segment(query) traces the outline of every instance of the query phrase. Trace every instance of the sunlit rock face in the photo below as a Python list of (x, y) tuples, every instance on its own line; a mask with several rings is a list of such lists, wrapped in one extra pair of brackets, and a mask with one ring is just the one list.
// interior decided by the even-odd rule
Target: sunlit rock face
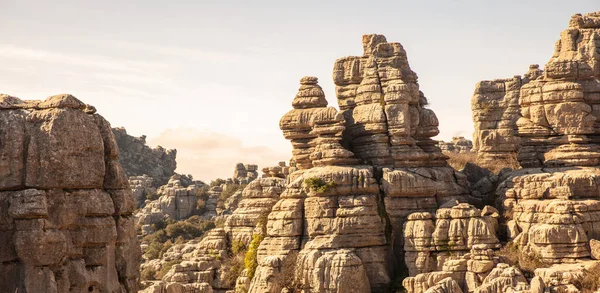
[(125, 173), (119, 163), (119, 150), (108, 122), (95, 112), (94, 108), (69, 95), (52, 96), (44, 101), (25, 101), (6, 95), (0, 95), (0, 142), (0, 187), (0, 284), (3, 292), (137, 292), (141, 254), (134, 228), (132, 213), (135, 205)]
[(251, 292), (280, 292), (282, 285), (275, 282), (285, 271), (290, 255), (295, 258), (295, 284), (308, 292), (380, 292), (386, 290), (395, 274), (404, 266), (404, 247), (403, 224), (412, 212), (434, 212), (441, 204), (466, 200), (468, 192), (465, 176), (448, 167), (446, 159), (432, 138), (438, 133), (438, 122), (434, 112), (424, 107), (428, 102), (419, 90), (416, 74), (411, 71), (402, 46), (397, 43), (388, 43), (382, 35), (367, 35), (363, 37), (364, 56), (342, 58), (336, 61), (333, 74), (340, 111), (328, 106), (324, 94), (315, 77), (302, 77), (300, 88), (292, 104), (293, 109), (282, 117), (279, 123), (284, 135), (292, 144), (292, 162), (298, 170), (288, 175), (286, 188), (269, 215), (266, 238), (261, 243), (258, 254), (259, 266), (249, 288)]
[(112, 129), (116, 141), (120, 152), (120, 156), (119, 160), (123, 168), (128, 176), (142, 176), (146, 175), (152, 177), (153, 187), (157, 188), (168, 183), (170, 177), (176, 174), (175, 170), (177, 166), (176, 159), (177, 150), (173, 149), (168, 150), (160, 146), (151, 149), (146, 143), (146, 136), (136, 137), (132, 136), (127, 133), (126, 129), (122, 127)]

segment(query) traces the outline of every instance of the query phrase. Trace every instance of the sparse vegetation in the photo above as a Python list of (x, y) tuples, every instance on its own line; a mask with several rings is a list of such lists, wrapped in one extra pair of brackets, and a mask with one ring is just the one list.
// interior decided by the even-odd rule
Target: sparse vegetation
[(222, 280), (226, 285), (230, 287), (234, 287), (237, 279), (241, 274), (245, 267), (246, 245), (241, 241), (234, 241), (231, 246), (231, 251), (228, 257), (224, 259), (221, 266), (222, 272), (224, 272), (224, 277)]
[(221, 193), (219, 197), (219, 201), (222, 202), (223, 202), (233, 195), (233, 194), (239, 190), (243, 190), (246, 186), (246, 184), (227, 184)]
[(227, 182), (223, 179), (217, 178), (219, 179), (216, 179), (212, 181), (211, 180), (210, 187), (219, 186), (226, 183)]
[(314, 191), (321, 193), (324, 193), (328, 191), (328, 190), (337, 186), (337, 183), (334, 181), (326, 182), (321, 178), (315, 177), (311, 177), (313, 178), (306, 178), (304, 182), (308, 187)]
[(155, 280), (156, 278), (156, 272), (153, 268), (149, 267), (145, 267), (145, 268), (141, 270), (141, 276), (140, 274), (141, 280)]
[(597, 292), (600, 288), (600, 271), (596, 270), (592, 271), (585, 270), (584, 273), (584, 278), (580, 281), (575, 284), (573, 284), (583, 292), (581, 293), (590, 293)]
[(236, 240), (237, 241), (233, 241), (231, 245), (231, 250), (233, 255), (239, 254), (241, 252), (245, 252), (246, 250), (246, 246), (242, 241)]
[[(479, 165), (477, 162), (477, 153), (473, 152), (464, 153), (450, 152), (444, 152), (445, 155), (449, 157), (448, 164), (452, 167), (457, 170), (462, 170), (468, 162), (469, 163)], [(484, 166), (495, 174), (498, 174), (502, 170), (506, 168), (510, 168), (514, 170), (521, 168), (516, 157), (516, 154), (514, 154), (508, 158), (495, 160), (494, 165)]]
[(172, 260), (163, 263), (161, 269), (155, 274), (155, 278), (159, 280), (163, 278), (170, 270), (175, 264), (179, 264), (180, 261), (178, 260)]
[(245, 255), (244, 261), (245, 267), (247, 270), (247, 274), (248, 278), (252, 279), (255, 273), (258, 266), (257, 256), (258, 248), (260, 244), (264, 238), (264, 235), (260, 234), (255, 234), (252, 236), (252, 240)]
[(204, 213), (204, 209), (209, 196), (209, 186), (205, 185), (201, 187), (197, 190), (196, 197), (196, 214), (200, 214)]
[(155, 224), (156, 231), (152, 234), (145, 236), (141, 242), (149, 244), (144, 253), (146, 259), (154, 259), (161, 258), (164, 253), (174, 244), (181, 244), (188, 240), (202, 236), (207, 231), (215, 227), (215, 222), (203, 220), (198, 216), (193, 216), (183, 221), (174, 222), (173, 220), (165, 222), (165, 220)]
[(464, 168), (467, 163), (471, 163), (476, 164), (477, 158), (477, 154), (474, 152), (463, 153), (449, 152), (444, 152), (445, 155), (449, 157), (448, 162), (448, 164), (452, 167), (457, 170), (460, 170)]
[(505, 262), (511, 265), (516, 266), (521, 269), (522, 272), (533, 276), (535, 269), (548, 267), (549, 265), (543, 262), (540, 256), (536, 254), (532, 251), (524, 251), (515, 243), (509, 241), (503, 248), (496, 252), (503, 260)]
[(298, 251), (291, 251), (283, 258), (280, 264), (279, 274), (276, 275), (273, 281), (277, 286), (283, 289), (286, 289), (290, 292), (299, 292), (300, 286), (295, 277), (295, 272), (297, 259), (298, 255)]

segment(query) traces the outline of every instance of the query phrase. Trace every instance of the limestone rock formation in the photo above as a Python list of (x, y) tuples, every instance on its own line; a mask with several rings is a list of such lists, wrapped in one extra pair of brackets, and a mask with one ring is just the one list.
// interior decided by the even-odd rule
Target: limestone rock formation
[(258, 177), (258, 167), (257, 165), (238, 163), (234, 172), (232, 179), (234, 183), (239, 184), (247, 184), (249, 183)]
[(119, 163), (119, 151), (109, 123), (95, 112), (94, 107), (85, 104), (71, 95), (64, 94), (50, 97), (44, 101), (24, 101), (8, 95), (0, 95), (0, 165), (0, 289), (4, 292), (137, 292), (139, 274), (140, 248), (135, 235), (133, 215), (134, 203), (125, 173)]
[(286, 272), (286, 264), (292, 256), (296, 275), (291, 282), (309, 292), (380, 292), (387, 287), (397, 266), (397, 261), (404, 263), (402, 228), (409, 214), (416, 212), (434, 212), (441, 204), (458, 200), (465, 200), (468, 196), (466, 177), (449, 167), (444, 156), (431, 138), (438, 133), (438, 123), (434, 113), (425, 107), (427, 100), (419, 90), (416, 74), (410, 70), (403, 47), (397, 43), (388, 43), (382, 35), (367, 35), (363, 37), (364, 56), (343, 58), (336, 61), (333, 74), (341, 113), (328, 106), (324, 94), (315, 77), (302, 77), (299, 91), (292, 103), (293, 109), (282, 117), (279, 123), (285, 138), (292, 141), (292, 160), (297, 170), (288, 175), (286, 189), (268, 217), (267, 236), (261, 243), (258, 253), (259, 266), (250, 284), (249, 292), (279, 292), (285, 284), (277, 283)]
[(128, 176), (138, 176), (147, 175), (154, 178), (154, 187), (158, 188), (160, 186), (167, 184), (171, 176), (175, 175), (176, 163), (176, 150), (167, 150), (160, 146), (153, 149), (146, 145), (146, 136), (136, 137), (128, 135), (125, 128), (121, 127), (119, 128), (113, 128), (112, 130), (120, 151), (120, 156), (119, 160), (125, 171)]
[(158, 189), (154, 187), (154, 179), (145, 174), (141, 176), (130, 176), (128, 181), (133, 194), (134, 199), (136, 204), (136, 208), (142, 207), (147, 199), (156, 195)]
[[(582, 288), (582, 280), (588, 268), (597, 268), (598, 262), (590, 260), (592, 246), (591, 242), (600, 238), (600, 197), (598, 177), (600, 161), (599, 133), (596, 125), (600, 113), (596, 110), (600, 94), (600, 12), (573, 16), (568, 29), (562, 32), (554, 53), (543, 72), (533, 65), (527, 75), (509, 80), (480, 83), (473, 99), (473, 116), (476, 123), (475, 144), (481, 164), (496, 163), (499, 158), (515, 157), (523, 169), (505, 175), (496, 192), (497, 198), (496, 206), (501, 209), (501, 229), (521, 253), (525, 254), (546, 266), (556, 264), (548, 268), (535, 270), (536, 277), (529, 283), (530, 291), (539, 292), (579, 292)], [(489, 290), (480, 288), (480, 291), (497, 291), (494, 284)]]
[(468, 204), (459, 204), (449, 208), (440, 208), (436, 211), (435, 220), (430, 213), (424, 212), (411, 214), (404, 226), (405, 249), (409, 275), (414, 276), (420, 273), (441, 270), (445, 267), (447, 261), (460, 258), (469, 253), (473, 255), (480, 250), (497, 249), (501, 246), (497, 236), (498, 221), (499, 213), (494, 207), (486, 206), (482, 211)]
[(266, 177), (257, 179), (253, 181), (242, 191), (240, 200), (232, 214), (226, 219), (224, 228), (228, 236), (230, 243), (238, 241), (242, 243), (247, 247), (251, 241), (259, 220), (265, 220), (271, 209), (278, 200), (285, 187), (285, 180), (277, 177)]
[(459, 137), (452, 137), (452, 140), (449, 142), (439, 141), (438, 144), (439, 147), (442, 151), (447, 152), (464, 153), (468, 153), (472, 152), (473, 146), (473, 142), (461, 136), (457, 136)]
[(148, 288), (143, 292), (164, 292), (162, 290), (169, 292), (221, 292), (235, 288), (235, 276), (230, 275), (236, 273), (227, 266), (228, 258), (237, 257), (232, 255), (235, 246), (241, 246), (249, 247), (254, 234), (264, 234), (260, 227), (259, 221), (266, 221), (266, 215), (277, 201), (284, 188), (284, 179), (276, 177), (265, 177), (254, 180), (243, 189), (239, 202), (231, 215), (225, 215), (225, 223), (223, 228), (214, 228), (201, 238), (195, 239), (183, 244), (177, 244), (167, 250), (160, 260), (147, 262), (144, 266), (160, 267), (171, 262), (176, 262), (166, 275), (156, 284)]
[(191, 181), (184, 176), (178, 174), (171, 177), (167, 185), (160, 186), (157, 190), (158, 199), (151, 201), (147, 201), (146, 205), (136, 214), (137, 221), (137, 225), (142, 228), (143, 234), (147, 234), (153, 232), (151, 225), (168, 219), (175, 220), (179, 220), (187, 218), (197, 213), (197, 204), (199, 193), (204, 185), (201, 181)]

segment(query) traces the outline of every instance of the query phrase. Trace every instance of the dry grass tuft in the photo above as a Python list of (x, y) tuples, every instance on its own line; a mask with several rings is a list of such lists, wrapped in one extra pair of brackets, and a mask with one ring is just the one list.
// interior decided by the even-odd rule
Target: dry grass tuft
[(534, 273), (535, 269), (540, 268), (544, 268), (549, 267), (549, 264), (543, 262), (539, 256), (534, 253), (530, 251), (523, 251), (516, 243), (510, 242), (495, 253), (500, 256), (502, 261), (514, 266), (516, 266), (522, 271), (531, 275), (535, 274)]
[(450, 166), (457, 170), (462, 170), (465, 166), (467, 163), (471, 163), (476, 164), (477, 156), (478, 155), (474, 152), (463, 153), (449, 152), (444, 152), (444, 156), (445, 155), (449, 157), (448, 162)]
[(495, 174), (499, 174), (502, 169), (508, 168), (516, 170), (521, 168), (519, 164), (515, 154), (507, 158), (497, 159), (493, 161), (493, 164), (488, 164), (482, 165), (477, 162), (477, 152), (462, 153), (448, 152), (444, 152), (444, 156), (445, 155), (449, 157), (448, 162), (450, 166), (457, 170), (462, 170), (468, 162), (479, 166), (488, 169)]

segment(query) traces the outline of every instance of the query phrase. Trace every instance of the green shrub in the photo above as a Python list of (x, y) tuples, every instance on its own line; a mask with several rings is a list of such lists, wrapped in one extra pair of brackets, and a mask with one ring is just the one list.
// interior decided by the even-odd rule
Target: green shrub
[(245, 267), (245, 262), (246, 248), (245, 244), (241, 241), (234, 241), (231, 246), (232, 247), (230, 255), (222, 261), (221, 270), (225, 273), (222, 280), (224, 285), (227, 287), (235, 287), (236, 280), (241, 274)]
[(164, 229), (167, 236), (171, 239), (175, 239), (181, 237), (186, 240), (196, 238), (201, 236), (207, 231), (214, 228), (214, 223), (210, 221), (196, 221), (196, 219), (192, 220), (187, 220), (185, 221), (181, 221), (170, 224)]
[(219, 186), (226, 183), (226, 181), (222, 179), (218, 178), (218, 179), (211, 181), (210, 186), (211, 187)]
[(325, 182), (322, 178), (314, 177), (313, 178), (309, 178), (305, 179), (304, 183), (311, 189), (314, 191), (321, 193), (327, 192), (330, 188), (333, 188), (337, 186), (337, 183), (333, 181), (327, 182)]
[(160, 280), (161, 279), (166, 275), (175, 264), (179, 264), (179, 261), (177, 260), (172, 260), (163, 263), (161, 268), (156, 274), (156, 279)]
[(151, 242), (145, 250), (144, 255), (145, 255), (147, 259), (151, 260), (154, 259), (158, 259), (160, 256), (163, 244), (159, 242)]
[(245, 255), (244, 262), (247, 273), (248, 278), (251, 279), (253, 278), (257, 267), (258, 267), (257, 256), (258, 248), (260, 244), (264, 238), (264, 235), (260, 234), (255, 234), (252, 236), (252, 240)]
[(497, 252), (497, 254), (504, 259), (504, 261), (511, 265), (516, 266), (520, 269), (525, 273), (533, 275), (536, 268), (545, 268), (549, 266), (549, 264), (544, 263), (539, 255), (532, 252), (523, 251), (516, 243), (510, 242)]
[(245, 252), (246, 250), (246, 246), (242, 241), (236, 240), (232, 242), (231, 249), (233, 255), (236, 255), (240, 253), (241, 252)]
[(582, 293), (590, 293), (597, 292), (598, 289), (600, 289), (600, 271), (595, 270), (593, 271), (584, 270), (584, 276), (582, 280), (578, 281), (574, 284), (578, 289), (582, 290)]
[(141, 270), (141, 276), (140, 274), (141, 280), (147, 281), (148, 280), (155, 280), (156, 278), (156, 273), (157, 273), (153, 268), (149, 267), (145, 267), (145, 268)]
[(233, 195), (234, 194), (239, 190), (243, 190), (246, 186), (246, 184), (228, 184), (230, 185), (226, 185), (219, 197), (219, 202), (223, 202)]

